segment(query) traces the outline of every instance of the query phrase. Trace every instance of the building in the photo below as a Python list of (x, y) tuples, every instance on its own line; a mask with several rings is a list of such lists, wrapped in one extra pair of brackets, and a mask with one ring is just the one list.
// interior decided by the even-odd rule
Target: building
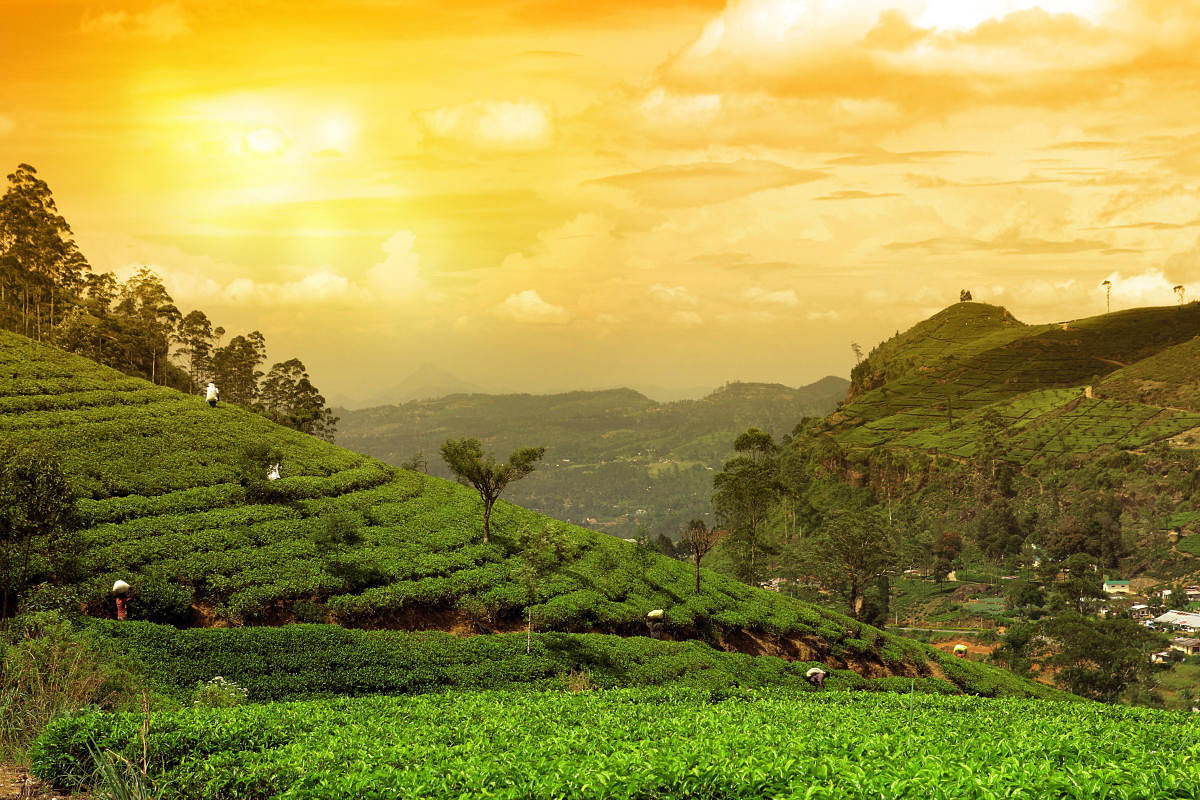
[(1170, 649), (1180, 651), (1186, 656), (1190, 656), (1200, 654), (1200, 639), (1194, 638), (1175, 638), (1171, 640)]
[(1133, 619), (1148, 619), (1152, 616), (1149, 607), (1145, 604), (1134, 604), (1128, 609), (1130, 614)]
[(1200, 613), (1180, 611), (1168, 611), (1152, 620), (1158, 628), (1173, 628), (1192, 633), (1200, 631)]
[(1131, 594), (1130, 580), (1104, 580), (1103, 589), (1108, 595), (1127, 595)]

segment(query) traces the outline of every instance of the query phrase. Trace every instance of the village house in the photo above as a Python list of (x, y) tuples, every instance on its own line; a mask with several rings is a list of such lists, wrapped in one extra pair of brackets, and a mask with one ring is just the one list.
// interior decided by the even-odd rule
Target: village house
[(1180, 651), (1186, 656), (1190, 656), (1200, 654), (1200, 639), (1194, 638), (1175, 638), (1171, 640), (1170, 649)]
[(1127, 595), (1131, 594), (1130, 580), (1104, 580), (1103, 589), (1108, 595)]
[(1130, 616), (1134, 619), (1149, 619), (1152, 615), (1148, 605), (1144, 604), (1136, 604), (1129, 607)]

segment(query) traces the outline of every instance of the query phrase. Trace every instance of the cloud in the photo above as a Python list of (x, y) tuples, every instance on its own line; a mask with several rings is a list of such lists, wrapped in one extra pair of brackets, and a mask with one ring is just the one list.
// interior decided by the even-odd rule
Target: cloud
[(367, 273), (367, 285), (371, 290), (390, 297), (407, 297), (426, 288), (428, 284), (420, 275), (420, 257), (414, 252), (415, 235), (405, 229), (394, 234), (383, 243), (382, 248), (386, 255), (385, 260), (372, 267)]
[(683, 286), (666, 286), (662, 284), (655, 284), (647, 290), (647, 294), (658, 302), (669, 305), (682, 305), (695, 306), (698, 302), (697, 298), (693, 295)]
[(923, 250), (929, 254), (946, 255), (980, 251), (991, 251), (1006, 255), (1066, 254), (1094, 250), (1102, 251), (1110, 247), (1109, 243), (1092, 239), (1054, 240), (1016, 235), (1003, 234), (987, 240), (960, 236), (935, 237), (918, 241), (894, 242), (884, 245), (889, 250)]
[(878, 193), (874, 193), (858, 190), (840, 190), (815, 198), (820, 201), (849, 200), (895, 197), (900, 196), (899, 193), (888, 192)]
[(567, 323), (570, 318), (569, 313), (562, 307), (551, 304), (542, 299), (538, 292), (532, 289), (529, 289), (509, 295), (497, 308), (500, 313), (518, 322), (533, 324), (554, 324), (559, 325)]
[(686, 310), (679, 310), (670, 315), (668, 321), (673, 325), (679, 327), (695, 327), (703, 324), (703, 319), (699, 314), (694, 311)]
[(822, 322), (830, 322), (838, 320), (841, 316), (838, 311), (829, 310), (824, 311), (811, 311), (806, 313), (806, 318), (811, 321)]
[(167, 42), (190, 33), (186, 16), (179, 2), (166, 2), (152, 7), (146, 11), (132, 14), (125, 10), (120, 10), (94, 14), (89, 11), (85, 12), (80, 24), (80, 31), (84, 33), (152, 40), (159, 42)]
[(827, 173), (813, 170), (798, 170), (775, 162), (758, 160), (741, 160), (729, 162), (704, 162), (660, 167), (593, 180), (587, 183), (614, 186), (631, 192), (637, 199), (646, 204), (659, 207), (692, 207), (727, 201), (769, 189), (790, 186), (822, 179)]
[(551, 111), (538, 100), (523, 99), (518, 101), (478, 101), (462, 105), (439, 108), (416, 112), (416, 119), (428, 138), (434, 141), (470, 147), (487, 151), (514, 152), (531, 152), (546, 149), (552, 144), (554, 135)]
[[(1196, 298), (1200, 283), (1190, 283), (1169, 279), (1163, 270), (1151, 269), (1141, 273), (1125, 276), (1118, 272), (1112, 272), (1104, 279), (1111, 282), (1111, 296), (1114, 307), (1120, 306), (1125, 307), (1173, 305), (1178, 301), (1173, 289), (1174, 285), (1183, 285), (1185, 289), (1185, 297)], [(1104, 287), (1098, 283), (1091, 293), (1100, 297), (1104, 296)]]
[(750, 287), (743, 291), (743, 297), (748, 301), (756, 304), (784, 306), (798, 306), (798, 299), (793, 289), (780, 290), (769, 290), (759, 287)]
[(830, 165), (855, 166), (874, 166), (894, 164), (906, 164), (972, 154), (968, 151), (940, 150), (901, 152), (891, 152), (883, 150), (869, 152), (836, 158), (826, 162)]

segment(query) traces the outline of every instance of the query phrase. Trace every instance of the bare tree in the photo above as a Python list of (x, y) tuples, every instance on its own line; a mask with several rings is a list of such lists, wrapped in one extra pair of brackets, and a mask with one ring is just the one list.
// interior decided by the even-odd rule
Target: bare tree
[(1106, 279), (1100, 284), (1105, 288), (1106, 296), (1106, 313), (1111, 313), (1111, 294), (1112, 282)]
[(717, 544), (724, 532), (716, 528), (708, 529), (702, 519), (693, 519), (688, 524), (681, 537), (681, 543), (686, 547), (692, 558), (695, 569), (695, 592), (700, 593), (700, 567), (702, 558)]
[(861, 347), (857, 342), (852, 342), (850, 346), (853, 353), (856, 359), (856, 364), (861, 364), (863, 357), (863, 352)]

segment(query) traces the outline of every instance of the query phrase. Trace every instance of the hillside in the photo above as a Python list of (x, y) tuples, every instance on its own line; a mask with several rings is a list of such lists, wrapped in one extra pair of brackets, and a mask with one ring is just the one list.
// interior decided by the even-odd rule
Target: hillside
[[(494, 541), (482, 545), (476, 493), (449, 481), (402, 470), (275, 425), (260, 416), (223, 404), (212, 410), (201, 399), (156, 386), (13, 334), (0, 336), (0, 438), (52, 446), (79, 495), (84, 523), (72, 582), (37, 589), (29, 601), (37, 607), (80, 607), (93, 616), (112, 616), (107, 590), (118, 577), (135, 586), (131, 618), (185, 625), (244, 625), (304, 620), (356, 627), (488, 633), (522, 629), (527, 610), (540, 630), (655, 634), (664, 639), (698, 639), (727, 650), (818, 661), (873, 677), (893, 675), (930, 676), (967, 690), (991, 694), (1048, 694), (1050, 690), (989, 667), (961, 661), (827, 611), (705, 571), (701, 593), (694, 593), (691, 566), (607, 536), (560, 523), (504, 502), (493, 513)], [(563, 532), (567, 544), (554, 571), (538, 584), (529, 609), (526, 585), (515, 581), (521, 531), (547, 527)], [(245, 446), (261, 442), (278, 451), (284, 477), (269, 486), (269, 494), (252, 499), (240, 480)], [(355, 529), (340, 545), (319, 544), (330, 530)], [(645, 614), (656, 607), (666, 610), (660, 630), (649, 630)]]
[(399, 466), (421, 452), (431, 475), (450, 476), (437, 451), (446, 439), (472, 436), (483, 440), (487, 448), (505, 454), (522, 446), (546, 446), (545, 466), (509, 490), (510, 501), (562, 520), (627, 537), (664, 533), (672, 537), (687, 520), (709, 514), (713, 471), (733, 454), (732, 443), (737, 434), (752, 426), (780, 435), (789, 432), (802, 417), (824, 417), (845, 397), (847, 381), (831, 376), (797, 389), (777, 384), (732, 383), (699, 400), (658, 403), (629, 388), (550, 395), (459, 395), (355, 411), (339, 410), (338, 444)]
[(1096, 388), (1096, 396), (1116, 400), (1200, 412), (1200, 338), (1195, 338), (1167, 349), (1111, 373)]
[[(1110, 391), (1100, 385), (1104, 377), (1140, 361), (1149, 370), (1171, 369), (1160, 376), (1163, 382), (1174, 382), (1181, 367), (1168, 351), (1200, 334), (1200, 303), (1179, 307), (1137, 309), (1052, 325), (1020, 325), (999, 308), (962, 302), (878, 348), (858, 369), (869, 378), (855, 384), (863, 388), (833, 421), (838, 440), (849, 447), (869, 448), (881, 445), (970, 456), (985, 435), (984, 427), (1000, 428), (1009, 438), (1011, 454), (1024, 461), (1044, 452), (1089, 452), (1105, 445), (1129, 450), (1171, 437), (1200, 425), (1197, 414), (1133, 400), (1129, 393), (1119, 391), (1131, 378), (1115, 383)], [(1092, 386), (1092, 398), (1085, 397), (1085, 386)], [(959, 335), (939, 335), (949, 329)]]

